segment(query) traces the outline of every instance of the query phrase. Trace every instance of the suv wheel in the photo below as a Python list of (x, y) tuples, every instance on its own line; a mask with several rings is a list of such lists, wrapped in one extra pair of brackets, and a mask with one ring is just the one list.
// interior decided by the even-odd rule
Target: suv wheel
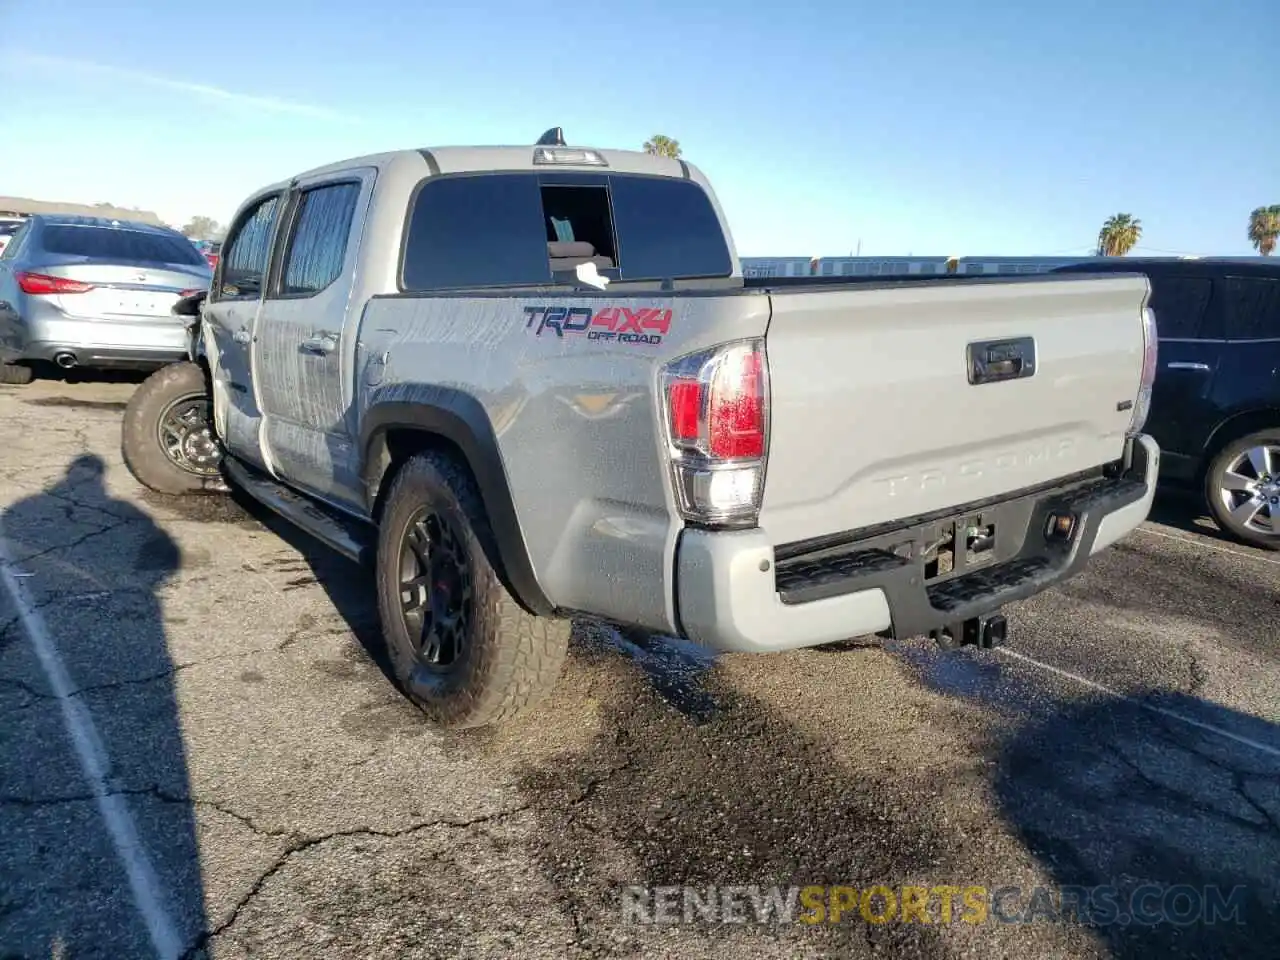
[(221, 477), (222, 448), (214, 435), (211, 403), (204, 370), (196, 363), (182, 362), (165, 366), (148, 377), (133, 394), (124, 413), (122, 432), (122, 454), (126, 465), (137, 480), (151, 489), (164, 494), (175, 495), (227, 489)]
[(566, 656), (570, 627), (568, 620), (535, 617), (524, 610), (505, 588), (485, 548), (493, 542), (480, 497), (469, 472), (452, 457), (430, 451), (408, 459), (393, 480), (379, 524), (377, 579), (379, 617), (396, 679), (408, 697), (436, 723), (449, 728), (477, 727), (505, 721), (537, 703), (555, 684)]
[(0, 384), (15, 385), (23, 385), (31, 383), (34, 378), (34, 371), (29, 365), (0, 363)]
[(1242, 542), (1267, 549), (1280, 550), (1280, 426), (1239, 438), (1223, 447), (1211, 461), (1206, 475), (1205, 496), (1214, 518), (1225, 531)]

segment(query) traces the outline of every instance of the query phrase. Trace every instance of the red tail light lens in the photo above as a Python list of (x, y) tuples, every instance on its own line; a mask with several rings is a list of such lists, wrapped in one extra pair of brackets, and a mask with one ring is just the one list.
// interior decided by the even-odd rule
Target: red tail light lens
[(703, 396), (703, 385), (695, 380), (681, 379), (672, 381), (669, 388), (669, 406), (670, 428), (673, 439), (684, 442), (696, 442), (699, 436)]
[(664, 370), (664, 400), (675, 490), (682, 515), (702, 524), (742, 526), (754, 524), (760, 507), (768, 445), (769, 390), (767, 364), (763, 340), (749, 340), (732, 343), (677, 359)]
[(20, 271), (16, 274), (20, 289), (25, 293), (31, 295), (58, 295), (83, 293), (94, 289), (94, 285), (78, 281), (35, 273)]
[(729, 355), (719, 368), (711, 392), (709, 416), (709, 447), (713, 458), (757, 458), (763, 456), (765, 447), (764, 371), (761, 353), (756, 350)]

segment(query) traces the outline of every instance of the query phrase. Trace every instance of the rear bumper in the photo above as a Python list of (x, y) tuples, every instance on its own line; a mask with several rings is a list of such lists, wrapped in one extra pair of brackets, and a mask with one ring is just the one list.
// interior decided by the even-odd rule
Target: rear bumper
[[(897, 638), (922, 635), (995, 612), (1002, 605), (1031, 596), (1078, 573), (1092, 555), (1121, 539), (1146, 519), (1155, 491), (1160, 453), (1154, 440), (1143, 434), (1128, 445), (1124, 466), (1108, 475), (1084, 478), (1000, 501), (961, 508), (969, 521), (996, 524), (996, 546), (985, 562), (963, 567), (964, 557), (956, 559), (957, 573), (926, 582), (921, 546), (936, 539), (947, 518), (927, 518), (888, 529), (869, 531), (857, 540), (810, 545), (778, 557), (764, 530), (718, 532), (689, 529), (682, 532), (676, 559), (678, 615), (681, 632), (690, 640), (720, 651), (768, 652), (813, 646), (890, 630)], [(1051, 541), (1043, 534), (1050, 514), (1067, 512), (1075, 517), (1074, 531), (1067, 540)]]
[(160, 319), (39, 319), (31, 324), (28, 341), (22, 349), (21, 359), (54, 362), (59, 355), (71, 354), (79, 366), (157, 366), (187, 358), (188, 336), (180, 317)]

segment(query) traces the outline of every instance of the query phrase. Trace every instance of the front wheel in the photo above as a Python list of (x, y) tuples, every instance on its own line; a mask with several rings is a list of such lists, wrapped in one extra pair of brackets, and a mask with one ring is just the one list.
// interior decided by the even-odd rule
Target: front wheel
[(1242, 437), (1226, 445), (1211, 461), (1205, 478), (1205, 496), (1213, 516), (1223, 530), (1241, 542), (1267, 549), (1280, 550), (1280, 426)]
[(162, 494), (177, 495), (226, 489), (220, 474), (222, 450), (213, 433), (212, 405), (203, 368), (194, 363), (182, 362), (165, 366), (147, 378), (134, 393), (125, 409), (122, 431), (122, 453), (126, 466), (140, 483)]
[(443, 728), (472, 728), (505, 721), (537, 703), (555, 685), (566, 655), (571, 624), (566, 620), (537, 617), (525, 611), (506, 589), (484, 547), (492, 541), (487, 518), (473, 479), (463, 465), (447, 455), (428, 451), (408, 459), (394, 477), (380, 520), (377, 560), (378, 613), (396, 679), (409, 698)]

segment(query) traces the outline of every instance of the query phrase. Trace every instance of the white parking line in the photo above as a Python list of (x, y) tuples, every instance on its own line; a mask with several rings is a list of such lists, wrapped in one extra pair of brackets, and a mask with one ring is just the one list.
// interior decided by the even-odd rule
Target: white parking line
[(1280, 565), (1280, 560), (1247, 553), (1222, 547), (1196, 539), (1158, 531), (1146, 526), (1139, 526), (1136, 531), (1166, 539), (1178, 541), (1206, 549), (1233, 556), (1273, 565)]
[(1237, 734), (1217, 726), (1200, 721), (1180, 713), (1127, 695), (1067, 670), (1047, 664), (1004, 647), (999, 647), (995, 650), (1003, 655), (1042, 669), (1148, 711), (1215, 734), (1274, 757), (1280, 758), (1280, 748)]
[(155, 953), (163, 960), (180, 957), (183, 947), (175, 926), (163, 904), (158, 877), (139, 837), (136, 825), (122, 796), (110, 793), (107, 786), (108, 755), (91, 717), (81, 700), (69, 696), (74, 689), (63, 661), (39, 611), (28, 600), (18, 578), (29, 575), (16, 572), (0, 528), (0, 580), (16, 608), (20, 622), (39, 660), (47, 680), (60, 705), (65, 726), (73, 744), (82, 773), (92, 792), (118, 857), (127, 875), (134, 903), (147, 928)]

